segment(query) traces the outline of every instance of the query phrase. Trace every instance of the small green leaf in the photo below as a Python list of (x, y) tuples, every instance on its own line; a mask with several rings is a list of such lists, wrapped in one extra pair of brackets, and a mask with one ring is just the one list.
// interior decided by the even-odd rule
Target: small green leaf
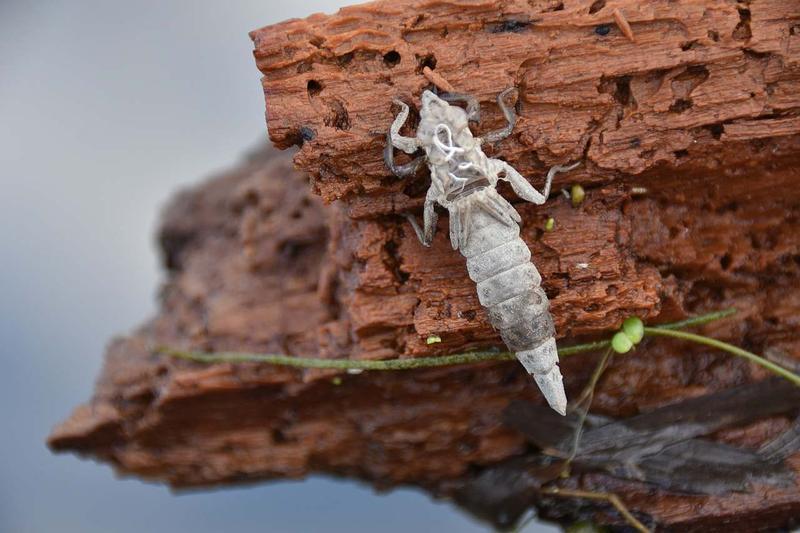
[(426, 340), (426, 344), (429, 345), (442, 342), (442, 340), (439, 336), (433, 335), (429, 336)]
[(642, 320), (634, 316), (626, 318), (622, 325), (622, 331), (626, 334), (633, 344), (638, 344), (642, 339), (644, 335), (644, 326)]
[(624, 332), (620, 331), (615, 334), (612, 339), (611, 345), (613, 350), (617, 353), (623, 354), (629, 352), (633, 347), (633, 343), (630, 339)]

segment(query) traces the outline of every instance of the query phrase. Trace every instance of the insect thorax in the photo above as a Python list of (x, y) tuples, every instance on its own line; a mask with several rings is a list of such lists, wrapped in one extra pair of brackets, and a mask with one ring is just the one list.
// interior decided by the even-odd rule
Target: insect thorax
[(433, 181), (437, 181), (438, 188), (442, 193), (442, 199), (448, 202), (456, 201), (486, 187), (491, 186), (494, 182), (488, 168), (488, 160), (481, 150), (478, 139), (474, 138), (465, 123), (458, 131), (450, 122), (444, 121), (429, 125), (425, 141), (426, 151)]

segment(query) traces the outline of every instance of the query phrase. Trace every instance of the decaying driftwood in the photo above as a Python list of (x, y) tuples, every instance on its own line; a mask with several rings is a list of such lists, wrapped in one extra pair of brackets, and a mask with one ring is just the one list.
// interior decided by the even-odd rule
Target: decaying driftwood
[[(419, 208), (427, 183), (424, 173), (412, 180), (393, 179), (381, 160), (385, 132), (393, 117), (392, 97), (414, 104), (429, 82), (421, 70), (431, 68), (461, 91), (477, 94), (484, 105), (484, 131), (501, 124), (492, 98), (508, 85), (519, 88), (519, 121), (512, 137), (495, 147), (491, 156), (506, 159), (537, 185), (547, 165), (581, 160), (580, 170), (557, 177), (557, 188), (579, 181), (587, 188), (587, 200), (577, 208), (557, 194), (543, 207), (515, 203), (524, 221), (522, 233), (542, 274), (560, 340), (604, 333), (633, 313), (653, 322), (733, 305), (741, 311), (735, 319), (705, 327), (708, 333), (791, 361), (800, 357), (800, 2), (792, 0), (636, 2), (440, 1), (377, 2), (254, 31), (257, 63), (264, 75), (270, 135), (278, 147), (301, 144), (293, 160), (311, 179), (290, 169), (287, 155), (265, 149), (235, 171), (178, 197), (166, 214), (160, 238), (169, 275), (159, 315), (136, 334), (113, 342), (93, 400), (54, 431), (50, 446), (100, 457), (126, 472), (183, 487), (300, 476), (316, 471), (359, 477), (380, 486), (414, 484), (472, 506), (477, 484), (539, 457), (503, 414), (511, 401), (542, 402), (537, 390), (517, 363), (354, 375), (243, 364), (205, 367), (152, 354), (152, 345), (373, 359), (440, 354), (498, 345), (459, 254), (450, 248), (444, 219), (431, 249), (423, 248), (399, 213)], [(764, 373), (726, 356), (659, 339), (616, 361), (604, 376), (595, 399), (595, 412), (618, 419), (764, 377)], [(666, 528), (713, 530), (785, 525), (800, 513), (799, 488), (754, 483), (751, 492), (707, 495), (683, 494), (597, 472), (572, 476), (564, 486), (616, 493), (644, 521)], [(713, 439), (751, 451), (789, 427), (791, 412), (715, 432)], [(538, 504), (553, 517), (589, 515), (603, 523), (621, 523), (604, 505), (575, 507), (525, 491), (520, 505)], [(561, 363), (569, 397), (577, 395), (594, 365), (594, 356), (576, 356)], [(618, 28), (615, 10), (630, 24), (633, 42)], [(500, 522), (514, 510), (500, 507), (488, 518)], [(311, 189), (327, 201), (342, 200), (324, 208)], [(800, 473), (797, 454), (786, 463)], [(543, 230), (552, 216), (555, 229)]]

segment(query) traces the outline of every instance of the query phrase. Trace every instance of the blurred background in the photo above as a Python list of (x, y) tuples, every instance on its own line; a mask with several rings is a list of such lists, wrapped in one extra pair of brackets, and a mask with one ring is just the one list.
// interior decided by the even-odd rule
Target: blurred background
[[(260, 77), (252, 59), (248, 30), (290, 18), (335, 11), (348, 0), (175, 1), (72, 1), (0, 0), (0, 350), (3, 366), (0, 375), (0, 532), (147, 532), (482, 531), (489, 529), (451, 507), (413, 490), (396, 490), (384, 496), (359, 483), (320, 478), (214, 491), (173, 494), (166, 487), (116, 477), (110, 468), (66, 455), (53, 456), (43, 443), (51, 428), (90, 396), (108, 339), (129, 330), (155, 312), (155, 295), (163, 276), (153, 238), (160, 209), (174, 192), (232, 164), (248, 149), (266, 138)], [(552, 527), (533, 524), (525, 531), (556, 531)]]

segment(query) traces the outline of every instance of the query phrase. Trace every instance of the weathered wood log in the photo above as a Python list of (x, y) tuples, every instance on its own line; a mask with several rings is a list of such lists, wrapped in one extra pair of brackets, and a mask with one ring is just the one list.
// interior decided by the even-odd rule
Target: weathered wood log
[[(517, 87), (519, 120), (513, 136), (499, 145), (496, 154), (508, 160), (526, 176), (537, 176), (549, 165), (581, 159), (585, 164), (578, 175), (561, 176), (559, 182), (605, 183), (617, 177), (657, 170), (641, 177), (649, 182), (686, 165), (697, 165), (716, 174), (725, 161), (717, 155), (721, 147), (741, 142), (744, 149), (754, 139), (800, 133), (800, 36), (797, 0), (719, 0), (658, 2), (561, 0), (457, 1), (410, 0), (405, 2), (383, 1), (349, 7), (332, 16), (318, 15), (252, 31), (257, 65), (262, 72), (271, 140), (279, 147), (301, 144), (295, 163), (311, 175), (316, 190), (327, 200), (343, 198), (355, 201), (354, 214), (397, 211), (413, 204), (414, 186), (391, 178), (381, 159), (385, 132), (393, 117), (392, 98), (400, 98), (413, 106), (430, 83), (421, 73), (425, 66), (433, 68), (459, 91), (477, 96), (484, 105), (484, 132), (502, 123), (493, 98), (506, 87)], [(636, 35), (631, 43), (613, 23), (615, 9), (624, 14)], [(769, 161), (773, 156), (756, 149), (752, 161)]]
[[(523, 436), (502, 423), (504, 409), (511, 400), (542, 401), (528, 377), (516, 363), (357, 375), (247, 365), (200, 366), (152, 354), (153, 345), (164, 344), (210, 350), (232, 349), (328, 356), (384, 357), (393, 352), (390, 343), (413, 337), (421, 348), (427, 330), (416, 331), (413, 312), (404, 316), (395, 299), (414, 278), (458, 278), (462, 265), (454, 260), (437, 269), (409, 268), (410, 260), (390, 260), (384, 240), (368, 246), (380, 232), (379, 222), (352, 222), (331, 227), (342, 233), (330, 241), (326, 257), (323, 209), (307, 191), (304, 177), (289, 169), (287, 155), (267, 150), (230, 174), (178, 197), (166, 214), (160, 240), (170, 272), (159, 316), (134, 335), (113, 342), (94, 399), (53, 432), (50, 443), (56, 450), (72, 450), (108, 461), (121, 471), (183, 487), (300, 476), (315, 471), (360, 477), (381, 486), (412, 482), (442, 495), (457, 494), (463, 501), (476, 476), (505, 471), (506, 461), (529, 455)], [(709, 332), (750, 346), (797, 358), (798, 260), (797, 207), (786, 210), (770, 188), (756, 202), (738, 207), (662, 203), (654, 199), (625, 199), (623, 212), (641, 221), (641, 233), (632, 230), (619, 241), (642, 255), (626, 262), (657, 265), (672, 282), (673, 311), (668, 314), (733, 304), (743, 310), (737, 321), (717, 324)], [(661, 341), (643, 346), (637, 354), (617, 360), (604, 379), (596, 401), (599, 413), (625, 416), (708, 391), (718, 390), (764, 374), (724, 356)], [(746, 523), (782, 524), (800, 508), (796, 487), (783, 491), (772, 487), (726, 497), (687, 497), (595, 474), (580, 481), (583, 487), (617, 491), (631, 507), (665, 525), (714, 527), (734, 517)], [(437, 331), (450, 349), (462, 348), (452, 339), (461, 334), (463, 346), (495, 342), (477, 311), (474, 317), (442, 314)], [(785, 418), (774, 418), (721, 434), (730, 443), (754, 446), (788, 426)], [(574, 398), (592, 368), (592, 356), (564, 361), (568, 392)], [(561, 205), (555, 216), (568, 228), (605, 205), (592, 198), (584, 211)], [(449, 256), (445, 243), (421, 252), (407, 235), (396, 249), (422, 262), (429, 255)], [(570, 318), (576, 329), (589, 332), (604, 313), (599, 306)], [(383, 322), (360, 310), (355, 300), (378, 301), (384, 292)], [(562, 518), (570, 515), (562, 502), (550, 501), (544, 512)], [(569, 271), (561, 275), (562, 293), (574, 291)], [(591, 279), (575, 282), (592, 299)], [(359, 312), (373, 322), (357, 327)], [(598, 521), (616, 520), (610, 515), (597, 514)], [(702, 222), (703, 232), (689, 231)], [(568, 325), (557, 311), (562, 330)]]
[[(452, 353), (500, 343), (477, 300), (462, 258), (450, 249), (443, 220), (432, 248), (424, 249), (398, 213), (420, 206), (427, 178), (405, 181), (390, 177), (381, 159), (385, 131), (393, 116), (393, 96), (413, 104), (429, 83), (420, 70), (431, 66), (460, 90), (476, 94), (486, 104), (484, 130), (501, 122), (492, 100), (505, 86), (518, 86), (520, 119), (514, 135), (493, 151), (528, 176), (540, 176), (547, 165), (581, 159), (581, 170), (559, 177), (560, 186), (579, 181), (588, 189), (587, 200), (577, 209), (559, 195), (542, 207), (516, 204), (525, 222), (522, 233), (543, 276), (560, 339), (591, 337), (615, 327), (630, 313), (657, 322), (733, 305), (741, 310), (736, 319), (707, 327), (707, 332), (760, 351), (800, 360), (800, 1), (566, 2), (442, 2), (418, 1), (373, 3), (253, 31), (258, 64), (264, 75), (270, 136), (279, 147), (302, 144), (294, 159), (324, 200), (343, 200), (325, 208), (308, 190), (306, 176), (290, 170), (286, 155), (266, 150), (230, 174), (180, 196), (167, 212), (160, 239), (170, 274), (159, 315), (134, 335), (113, 343), (93, 400), (52, 433), (50, 446), (100, 457), (126, 472), (184, 487), (301, 476), (313, 471), (355, 476), (381, 486), (412, 483), (469, 505), (472, 484), (535, 454), (519, 432), (503, 423), (503, 412), (511, 400), (542, 401), (518, 363), (357, 375), (248, 365), (203, 367), (153, 354), (153, 345), (373, 359)], [(603, 379), (594, 404), (599, 413), (619, 418), (765, 376), (760, 370), (710, 351), (658, 340), (616, 360)], [(785, 525), (800, 513), (799, 488), (754, 487), (751, 492), (702, 497), (676, 494), (598, 473), (573, 477), (565, 482), (586, 489), (616, 492), (633, 510), (665, 528), (710, 530)], [(775, 417), (716, 435), (731, 444), (754, 447), (788, 426), (787, 418)], [(591, 372), (595, 358), (580, 356), (562, 362), (568, 395), (575, 398)], [(533, 496), (525, 501), (561, 519), (587, 511)], [(612, 22), (615, 7), (629, 20), (636, 42), (630, 42)], [(600, 523), (621, 523), (603, 505), (589, 508)], [(555, 219), (554, 231), (544, 231), (545, 219)], [(488, 518), (501, 523), (502, 505)]]

